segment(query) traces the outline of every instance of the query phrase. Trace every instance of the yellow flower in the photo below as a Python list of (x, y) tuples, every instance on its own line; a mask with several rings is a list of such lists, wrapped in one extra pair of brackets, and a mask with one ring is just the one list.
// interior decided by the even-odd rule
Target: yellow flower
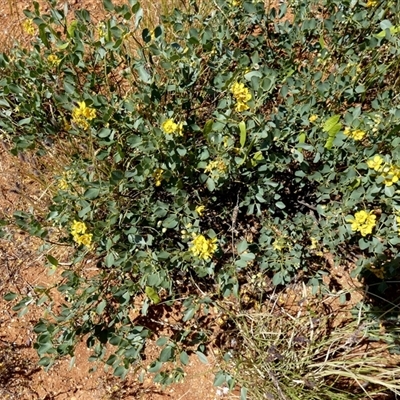
[(252, 96), (250, 93), (249, 89), (245, 87), (243, 83), (241, 83), (235, 82), (231, 87), (231, 93), (233, 94), (237, 101), (239, 101), (246, 102), (251, 100)]
[(249, 107), (247, 104), (240, 101), (238, 101), (235, 106), (235, 110), (238, 112), (241, 112), (246, 110), (250, 108)]
[(272, 248), (273, 246), (274, 250), (281, 251), (284, 249), (285, 245), (285, 241), (282, 239), (277, 239), (279, 240), (275, 240), (272, 244)]
[(318, 119), (318, 116), (314, 114), (310, 116), (309, 119), (310, 122), (313, 123)]
[(363, 139), (366, 134), (366, 132), (359, 129), (352, 131), (352, 137), (353, 139), (358, 141)]
[(58, 55), (50, 54), (47, 58), (47, 60), (51, 66), (57, 66), (59, 65), (61, 61), (57, 56)]
[(176, 124), (173, 119), (168, 119), (164, 121), (161, 127), (164, 132), (168, 134), (176, 134), (180, 136), (183, 136), (183, 123)]
[(202, 216), (205, 209), (205, 206), (204, 205), (200, 205), (196, 207), (195, 210), (200, 217)]
[(163, 177), (163, 173), (164, 171), (162, 169), (158, 168), (158, 170), (157, 168), (153, 174), (153, 178), (155, 182), (155, 186), (160, 186), (162, 182)]
[(377, 4), (377, 0), (368, 0), (366, 4), (366, 7), (372, 7), (376, 5)]
[(71, 234), (73, 238), (73, 239), (78, 245), (82, 245), (82, 244), (87, 247), (91, 246), (93, 234), (86, 233), (87, 229), (86, 223), (74, 220), (71, 226)]
[(375, 155), (373, 158), (368, 160), (367, 163), (367, 164), (370, 169), (375, 169), (373, 170), (377, 171), (381, 170), (383, 161), (383, 158), (379, 155)]
[(313, 250), (318, 248), (318, 240), (316, 238), (312, 237), (311, 238), (311, 246), (310, 244), (309, 249)]
[(96, 116), (96, 110), (92, 108), (86, 106), (85, 100), (81, 102), (78, 102), (78, 107), (75, 107), (72, 111), (72, 122), (73, 122), (86, 131), (89, 127), (89, 121), (93, 120)]
[(355, 212), (354, 218), (348, 220), (352, 223), (351, 227), (353, 231), (359, 231), (363, 237), (364, 236), (365, 236), (372, 233), (372, 231), (376, 224), (376, 217), (373, 213), (373, 212), (363, 210), (356, 213)]
[(210, 239), (206, 239), (204, 235), (194, 235), (193, 242), (192, 240), (190, 250), (193, 254), (193, 255), (201, 259), (207, 260), (211, 258), (217, 249), (217, 238)]
[(358, 141), (362, 140), (366, 134), (366, 132), (359, 129), (353, 130), (352, 130), (348, 127), (346, 127), (344, 131), (344, 133), (345, 135), (350, 137), (355, 140)]
[(244, 111), (248, 109), (249, 108), (247, 104), (246, 103), (252, 99), (252, 96), (248, 88), (245, 87), (243, 83), (241, 83), (235, 82), (231, 87), (230, 91), (231, 91), (237, 102), (235, 109), (238, 112)]
[(217, 172), (223, 173), (225, 172), (227, 167), (224, 161), (222, 160), (217, 160), (209, 162), (204, 171), (212, 173), (216, 171)]
[(86, 234), (79, 236), (76, 240), (74, 237), (75, 242), (79, 245), (83, 244), (84, 246), (89, 247), (91, 246), (92, 240), (93, 235), (91, 234)]
[(177, 124), (171, 119), (168, 119), (164, 121), (162, 125), (162, 129), (165, 133), (170, 134), (174, 133), (175, 132), (177, 128)]
[(83, 222), (78, 221), (74, 220), (71, 226), (71, 234), (73, 235), (78, 234), (85, 234), (87, 230), (87, 227), (85, 223)]
[(99, 24), (98, 22), (96, 29), (97, 27), (97, 33), (100, 39), (106, 37), (107, 29), (107, 28), (104, 22), (100, 22)]
[(383, 183), (387, 186), (389, 187), (398, 182), (400, 177), (400, 170), (397, 166), (391, 165), (387, 168), (383, 168), (384, 174), (381, 175), (384, 179)]
[(69, 187), (69, 185), (66, 179), (65, 178), (61, 178), (58, 182), (58, 188), (61, 190), (67, 190)]
[(29, 35), (34, 35), (35, 33), (35, 27), (32, 19), (27, 19), (22, 23), (22, 27), (25, 33), (26, 33)]
[(178, 134), (179, 136), (183, 136), (183, 123), (179, 123), (178, 125), (177, 123), (176, 134)]

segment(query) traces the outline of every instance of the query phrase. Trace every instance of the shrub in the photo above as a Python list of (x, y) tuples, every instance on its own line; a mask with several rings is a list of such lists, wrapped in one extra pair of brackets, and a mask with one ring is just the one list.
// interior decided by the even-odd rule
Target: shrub
[[(34, 328), (38, 336), (36, 346), (43, 366), (50, 366), (56, 357), (73, 353), (77, 341), (84, 336), (93, 351), (92, 360), (104, 360), (118, 376), (125, 376), (131, 365), (139, 359), (152, 330), (134, 319), (166, 304), (179, 310), (186, 327), (157, 342), (163, 350), (149, 368), (163, 384), (181, 378), (189, 349), (197, 352), (203, 361), (208, 336), (191, 323), (205, 313), (217, 298), (238, 294), (240, 284), (254, 272), (261, 281), (271, 277), (274, 285), (284, 285), (301, 274), (317, 291), (323, 274), (326, 254), (330, 251), (340, 263), (350, 251), (358, 253), (356, 274), (369, 269), (380, 278), (398, 275), (398, 266), (390, 262), (398, 252), (400, 215), (398, 181), (400, 111), (398, 105), (399, 5), (395, 2), (292, 1), (289, 17), (286, 4), (266, 10), (260, 1), (217, 1), (212, 10), (203, 11), (192, 0), (186, 10), (173, 9), (155, 29), (140, 29), (143, 11), (136, 0), (118, 7), (105, 0), (104, 7), (111, 15), (96, 25), (87, 10), (77, 10), (73, 19), (67, 17), (67, 9), (57, 9), (54, 0), (48, 14), (42, 15), (36, 2), (34, 11), (26, 11), (32, 42), (30, 49), (18, 47), (0, 57), (0, 129), (14, 141), (14, 154), (31, 148), (43, 155), (57, 143), (71, 149), (70, 163), (57, 179), (52, 204), (45, 219), (18, 212), (16, 222), (46, 240), (49, 226), (59, 226), (65, 233), (60, 240), (75, 247), (71, 268), (64, 268), (58, 289), (66, 299), (61, 308), (54, 308), (46, 290), (35, 300), (47, 306), (47, 316)], [(86, 274), (79, 262), (89, 256), (97, 262), (96, 274)], [(161, 370), (163, 363), (176, 360), (173, 372)], [(19, 302), (15, 309), (23, 309), (33, 300), (27, 297)], [(54, 268), (63, 268), (51, 254), (47, 258)], [(106, 343), (113, 345), (115, 352), (106, 355)]]

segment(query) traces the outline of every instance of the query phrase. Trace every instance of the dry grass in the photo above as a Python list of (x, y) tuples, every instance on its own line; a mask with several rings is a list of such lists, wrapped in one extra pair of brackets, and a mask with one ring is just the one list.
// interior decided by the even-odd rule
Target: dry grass
[[(321, 400), (335, 399), (339, 400), (360, 398), (365, 399), (379, 399), (400, 394), (398, 357), (393, 357), (393, 362), (389, 362), (392, 346), (385, 343), (385, 332), (380, 329), (376, 321), (368, 321), (346, 320), (339, 326), (332, 327), (332, 323), (338, 316), (334, 314), (328, 315), (313, 311), (310, 306), (295, 314), (289, 312), (275, 301), (270, 300), (266, 305), (266, 312), (246, 312), (231, 314), (230, 318), (234, 327), (233, 336), (240, 339), (233, 351), (233, 362), (236, 372), (235, 376), (241, 386), (247, 388), (250, 399), (271, 399), (290, 400), (299, 398)], [(392, 335), (400, 335), (399, 328)]]

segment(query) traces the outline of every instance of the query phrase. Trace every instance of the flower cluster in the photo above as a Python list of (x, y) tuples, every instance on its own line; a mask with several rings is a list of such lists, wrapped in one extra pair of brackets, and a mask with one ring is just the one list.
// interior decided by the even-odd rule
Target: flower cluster
[(103, 22), (101, 22), (97, 24), (97, 33), (100, 39), (103, 38), (105, 38), (107, 33), (107, 28), (105, 23)]
[(69, 185), (66, 179), (63, 177), (64, 178), (60, 178), (58, 182), (58, 187), (60, 190), (64, 190), (64, 191), (68, 190), (69, 186)]
[(47, 60), (51, 66), (55, 67), (59, 65), (61, 61), (58, 57), (57, 55), (51, 54), (47, 57)]
[(67, 190), (70, 188), (71, 182), (73, 179), (73, 172), (71, 171), (67, 171), (58, 179), (58, 183), (57, 185), (60, 190)]
[(92, 234), (86, 233), (87, 231), (87, 227), (85, 223), (83, 222), (78, 221), (74, 220), (70, 231), (74, 241), (79, 245), (83, 245), (87, 247), (90, 247), (92, 242)]
[(235, 82), (231, 87), (231, 92), (235, 98), (237, 103), (236, 104), (235, 109), (237, 112), (241, 112), (246, 110), (250, 108), (247, 104), (247, 102), (251, 100), (252, 96), (248, 88), (245, 87), (243, 83), (241, 83)]
[(375, 155), (373, 158), (368, 160), (367, 163), (368, 167), (378, 172), (382, 169), (383, 165), (383, 158), (379, 155)]
[(348, 127), (346, 127), (344, 131), (344, 134), (349, 137), (357, 141), (359, 141), (363, 139), (365, 137), (366, 133), (365, 131), (358, 129), (352, 130)]
[(372, 233), (372, 231), (376, 224), (376, 217), (373, 213), (372, 211), (368, 211), (362, 210), (363, 211), (356, 212), (353, 219), (352, 217), (349, 221), (350, 223), (351, 221), (351, 227), (353, 231), (358, 231), (360, 232), (362, 236), (365, 236)]
[(204, 212), (206, 207), (204, 205), (200, 205), (196, 207), (195, 210), (197, 214), (201, 217), (202, 216)]
[(78, 102), (78, 107), (75, 107), (72, 112), (72, 122), (86, 131), (89, 127), (89, 121), (93, 120), (96, 116), (96, 110), (92, 108), (86, 106), (86, 104), (83, 100), (82, 102)]
[(286, 241), (282, 238), (278, 238), (280, 239), (276, 239), (272, 244), (273, 249), (278, 251), (282, 251), (285, 247), (286, 245)]
[(310, 116), (309, 119), (310, 122), (313, 123), (318, 119), (318, 116), (314, 114)]
[(178, 123), (180, 124), (175, 123), (173, 119), (168, 119), (164, 121), (161, 127), (164, 132), (168, 134), (177, 134), (175, 135), (183, 136), (183, 123)]
[(190, 251), (191, 251), (193, 255), (201, 259), (207, 260), (211, 258), (217, 249), (217, 238), (210, 239), (206, 239), (204, 235), (198, 234), (200, 235), (193, 235), (193, 240), (191, 243)]
[(376, 6), (377, 2), (377, 0), (368, 0), (366, 4), (366, 7), (372, 7)]
[(398, 182), (400, 178), (400, 168), (394, 165), (385, 165), (382, 169), (382, 173), (381, 175), (384, 179), (383, 183), (388, 187), (393, 185), (393, 184)]
[(384, 179), (383, 181), (384, 185), (389, 187), (396, 183), (400, 180), (400, 169), (398, 166), (388, 163), (384, 163), (384, 159), (379, 155), (375, 155), (373, 158), (368, 160), (367, 163), (368, 167), (373, 170), (380, 174), (380, 176)]
[(216, 178), (217, 178), (222, 174), (226, 172), (227, 166), (223, 160), (215, 160), (209, 162), (204, 171), (204, 172), (209, 173), (215, 177)]
[(158, 170), (157, 168), (153, 174), (153, 178), (155, 183), (155, 186), (160, 186), (163, 179), (163, 173), (164, 171), (162, 169), (158, 168)]
[(32, 19), (26, 19), (22, 24), (23, 31), (29, 35), (34, 35), (35, 33), (35, 27)]

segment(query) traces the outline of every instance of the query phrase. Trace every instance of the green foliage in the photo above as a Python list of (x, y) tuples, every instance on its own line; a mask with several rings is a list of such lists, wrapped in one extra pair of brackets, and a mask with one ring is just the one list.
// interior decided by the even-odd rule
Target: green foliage
[[(36, 328), (41, 365), (50, 366), (57, 356), (72, 355), (77, 341), (84, 336), (93, 352), (91, 360), (104, 360), (118, 376), (125, 376), (131, 365), (139, 359), (152, 329), (139, 323), (137, 303), (143, 316), (165, 303), (183, 313), (183, 322), (199, 319), (217, 296), (237, 295), (240, 281), (250, 272), (270, 276), (275, 285), (284, 285), (302, 273), (318, 291), (326, 251), (334, 254), (338, 263), (351, 248), (359, 254), (357, 274), (366, 268), (390, 278), (398, 274), (398, 267), (389, 263), (399, 249), (400, 197), (397, 188), (400, 173), (398, 132), (400, 128), (399, 89), (399, 4), (385, 1), (368, 7), (364, 3), (327, 0), (316, 2), (292, 1), (293, 22), (285, 17), (287, 6), (265, 10), (262, 1), (217, 1), (213, 12), (203, 12), (193, 0), (187, 10), (173, 9), (154, 30), (140, 27), (143, 13), (137, 0), (116, 7), (108, 0), (103, 5), (112, 15), (95, 26), (87, 10), (76, 11), (73, 20), (67, 18), (68, 8), (57, 9), (53, 1), (49, 13), (41, 16), (38, 5), (26, 14), (37, 30), (29, 49), (17, 47), (9, 54), (0, 54), (0, 130), (14, 141), (14, 154), (31, 148), (43, 155), (58, 142), (73, 152), (57, 185), (45, 224), (27, 213), (16, 213), (17, 224), (45, 240), (51, 224), (65, 229), (64, 241), (77, 248), (70, 268), (64, 269), (58, 289), (66, 299), (60, 310), (54, 310), (49, 293), (42, 291), (37, 300), (47, 306), (50, 319), (41, 321)], [(163, 384), (181, 378), (189, 347), (205, 362), (207, 335), (193, 326), (169, 337), (150, 369)], [(88, 275), (78, 265), (88, 255), (97, 260), (97, 273)], [(368, 210), (372, 233), (365, 234), (365, 222), (354, 213)], [(14, 308), (23, 310), (36, 299), (26, 297)], [(176, 360), (173, 372), (160, 371), (163, 363)], [(383, 159), (375, 170), (369, 161), (379, 154)], [(116, 348), (112, 355), (105, 356), (107, 342)], [(53, 255), (48, 257), (53, 268), (62, 268)]]

